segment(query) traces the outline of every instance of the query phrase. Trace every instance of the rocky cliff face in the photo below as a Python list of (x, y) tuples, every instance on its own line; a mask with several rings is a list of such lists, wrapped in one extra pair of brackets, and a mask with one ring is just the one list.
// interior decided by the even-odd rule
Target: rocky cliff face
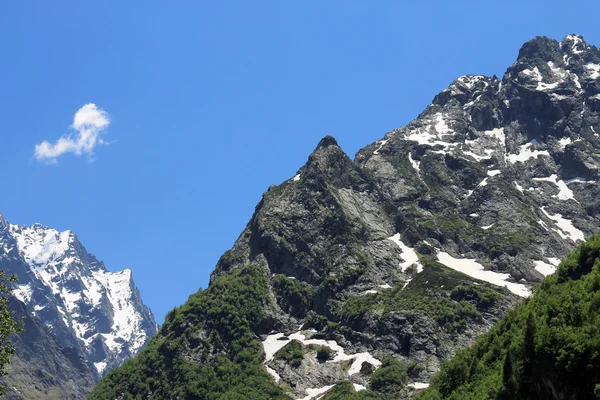
[(97, 378), (96, 371), (91, 369), (87, 364), (83, 354), (79, 349), (72, 347), (63, 347), (45, 324), (31, 314), (23, 303), (12, 296), (9, 302), (9, 307), (14, 313), (14, 317), (23, 320), (23, 331), (18, 335), (11, 335), (11, 340), (15, 348), (16, 352), (6, 370), (6, 375), (0, 378), (0, 382), (6, 387), (6, 400), (37, 400), (62, 399), (75, 400), (84, 399), (96, 382)]
[[(0, 267), (6, 270), (8, 274), (16, 274), (19, 280), (12, 294), (28, 309), (28, 318), (32, 318), (45, 326), (43, 333), (54, 337), (61, 348), (70, 348), (73, 354), (79, 354), (90, 369), (89, 373), (95, 382), (108, 371), (138, 353), (157, 329), (152, 313), (143, 303), (131, 277), (131, 271), (109, 272), (100, 261), (86, 251), (73, 232), (69, 231), (62, 232), (37, 224), (30, 227), (10, 224), (0, 216)], [(27, 331), (18, 342), (17, 351), (20, 347), (32, 345), (24, 338), (33, 338)]]
[[(375, 388), (372, 374), (387, 356), (407, 363), (409, 386), (394, 395), (404, 397), (425, 386), (440, 364), (492, 326), (508, 310), (531, 293), (531, 285), (541, 281), (576, 244), (599, 229), (600, 103), (600, 50), (585, 43), (581, 37), (570, 34), (561, 43), (547, 38), (536, 38), (524, 45), (504, 77), (462, 76), (441, 92), (417, 119), (363, 149), (351, 160), (330, 136), (323, 139), (294, 177), (268, 190), (233, 248), (223, 255), (211, 277), (211, 288), (197, 296), (218, 301), (215, 287), (257, 266), (268, 276), (262, 316), (249, 327), (265, 354), (256, 353), (276, 385), (293, 398), (314, 399), (342, 380), (350, 380), (356, 389)], [(171, 313), (155, 342), (156, 354), (164, 351), (168, 338), (181, 338), (181, 344), (169, 356), (208, 366), (215, 359), (190, 355), (213, 353), (223, 339), (210, 315), (192, 313), (188, 304)], [(107, 398), (125, 393), (126, 373), (116, 373), (104, 380), (92, 398)], [(151, 380), (144, 357), (131, 365), (128, 373)], [(171, 364), (163, 363), (169, 384), (186, 384)], [(223, 353), (235, 362), (239, 354), (231, 348)], [(151, 350), (145, 358), (156, 360)], [(153, 395), (140, 389), (136, 394)]]

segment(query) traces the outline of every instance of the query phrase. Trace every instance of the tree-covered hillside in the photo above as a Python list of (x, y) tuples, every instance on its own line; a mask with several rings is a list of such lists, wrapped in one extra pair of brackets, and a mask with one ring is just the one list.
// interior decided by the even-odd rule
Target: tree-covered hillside
[[(261, 344), (252, 333), (252, 328), (261, 321), (263, 311), (269, 300), (266, 291), (268, 275), (262, 268), (250, 266), (218, 280), (207, 290), (192, 295), (186, 304), (172, 311), (167, 317), (161, 331), (137, 358), (129, 360), (121, 367), (110, 372), (90, 394), (89, 399), (112, 399), (122, 397), (127, 399), (287, 399), (282, 390), (276, 386), (262, 365), (263, 350)], [(201, 349), (210, 349), (210, 353), (199, 353), (192, 351), (194, 347)], [(202, 346), (202, 342), (209, 342), (211, 346)]]
[(419, 400), (448, 399), (590, 399), (600, 398), (600, 233), (582, 244), (561, 263), (556, 273), (546, 278), (535, 290), (535, 294), (512, 311), (489, 332), (478, 340), (472, 347), (457, 354), (454, 359), (447, 363), (433, 380), (429, 389), (421, 394)]

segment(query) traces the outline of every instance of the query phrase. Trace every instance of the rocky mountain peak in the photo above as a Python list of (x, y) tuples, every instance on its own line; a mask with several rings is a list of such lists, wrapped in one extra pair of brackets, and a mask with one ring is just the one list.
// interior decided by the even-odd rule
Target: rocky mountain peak
[(157, 330), (153, 315), (143, 303), (133, 282), (130, 269), (110, 273), (93, 255), (89, 254), (72, 231), (61, 231), (38, 224), (23, 226), (5, 223), (0, 229), (0, 263), (9, 273), (17, 275), (18, 281), (13, 294), (26, 305), (32, 315), (44, 322), (62, 345), (77, 348), (85, 355), (87, 363), (98, 375), (102, 375), (139, 351)]
[(356, 173), (354, 165), (351, 159), (339, 146), (336, 140), (331, 136), (327, 136), (319, 142), (316, 148), (309, 156), (307, 162), (300, 170), (301, 183), (306, 186), (313, 188), (321, 187), (327, 184), (339, 187), (352, 180), (356, 181)]
[(558, 41), (544, 36), (538, 36), (526, 42), (521, 48), (518, 53), (517, 62), (526, 63), (534, 65), (545, 63), (551, 61), (558, 65), (559, 64), (563, 64), (561, 47)]
[(338, 146), (337, 140), (332, 136), (328, 135), (326, 136), (320, 140), (317, 146), (317, 149), (332, 146)]
[(569, 34), (561, 41), (560, 46), (564, 52), (574, 56), (585, 57), (584, 54), (593, 47), (589, 45), (584, 40), (583, 36), (575, 34)]
[(7, 228), (8, 227), (8, 223), (4, 218), (1, 212), (0, 215), (0, 230), (3, 230)]

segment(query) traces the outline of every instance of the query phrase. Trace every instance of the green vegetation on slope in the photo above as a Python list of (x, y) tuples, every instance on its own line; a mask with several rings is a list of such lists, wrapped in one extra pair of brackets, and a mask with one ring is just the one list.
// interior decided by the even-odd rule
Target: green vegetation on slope
[(388, 357), (382, 361), (382, 365), (374, 372), (370, 379), (370, 385), (372, 390), (384, 393), (394, 394), (395, 393), (399, 393), (406, 383), (407, 375), (406, 368), (404, 364), (394, 358)]
[(299, 341), (294, 339), (289, 342), (285, 346), (275, 353), (274, 358), (277, 360), (281, 360), (287, 363), (296, 368), (300, 366), (304, 357), (304, 345)]
[(324, 397), (323, 400), (389, 400), (390, 398), (388, 396), (368, 390), (362, 390), (357, 392), (353, 385), (350, 381), (342, 381), (329, 390)]
[[(459, 332), (465, 329), (471, 321), (480, 321), (482, 317), (481, 311), (493, 305), (500, 297), (500, 293), (505, 293), (505, 289), (497, 288), (485, 284), (477, 285), (466, 279), (464, 275), (444, 266), (428, 257), (422, 256), (421, 261), (424, 265), (424, 270), (413, 279), (406, 288), (399, 287), (374, 294), (350, 298), (344, 305), (341, 311), (342, 320), (352, 326), (359, 324), (369, 312), (377, 310), (387, 313), (402, 311), (406, 313), (424, 313), (432, 318), (442, 327), (449, 332)], [(443, 288), (439, 292), (433, 293), (427, 288)]]
[(262, 365), (264, 354), (261, 344), (252, 332), (263, 319), (267, 300), (268, 274), (264, 268), (257, 266), (247, 266), (218, 279), (206, 290), (192, 295), (184, 305), (170, 312), (161, 331), (140, 354), (109, 373), (90, 394), (89, 399), (93, 400), (121, 398), (125, 400), (139, 399), (236, 400), (288, 399), (281, 389), (277, 387)]
[(279, 274), (274, 277), (272, 282), (280, 307), (291, 315), (303, 317), (311, 306), (312, 298), (314, 294), (314, 288), (305, 282), (290, 278), (284, 275)]
[(548, 277), (534, 290), (535, 294), (512, 311), (469, 349), (459, 352), (454, 359), (445, 364), (431, 383), (431, 387), (419, 396), (419, 400), (450, 399), (600, 399), (600, 234), (580, 246), (561, 263), (556, 273)]

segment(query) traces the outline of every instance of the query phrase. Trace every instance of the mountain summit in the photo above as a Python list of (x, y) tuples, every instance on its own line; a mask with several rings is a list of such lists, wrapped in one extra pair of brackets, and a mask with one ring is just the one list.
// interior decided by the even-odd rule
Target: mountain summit
[(90, 399), (109, 399), (136, 396), (143, 398), (287, 399), (340, 398), (406, 398), (425, 387), (442, 362), (470, 344), (532, 291), (532, 286), (551, 273), (574, 246), (600, 229), (600, 50), (571, 34), (560, 43), (549, 38), (535, 38), (524, 45), (502, 79), (477, 75), (460, 76), (438, 95), (415, 120), (360, 150), (352, 161), (331, 137), (324, 138), (295, 176), (266, 192), (242, 234), (217, 263), (209, 288), (192, 295), (187, 303), (169, 313), (158, 335), (138, 357), (108, 374), (91, 394)]

